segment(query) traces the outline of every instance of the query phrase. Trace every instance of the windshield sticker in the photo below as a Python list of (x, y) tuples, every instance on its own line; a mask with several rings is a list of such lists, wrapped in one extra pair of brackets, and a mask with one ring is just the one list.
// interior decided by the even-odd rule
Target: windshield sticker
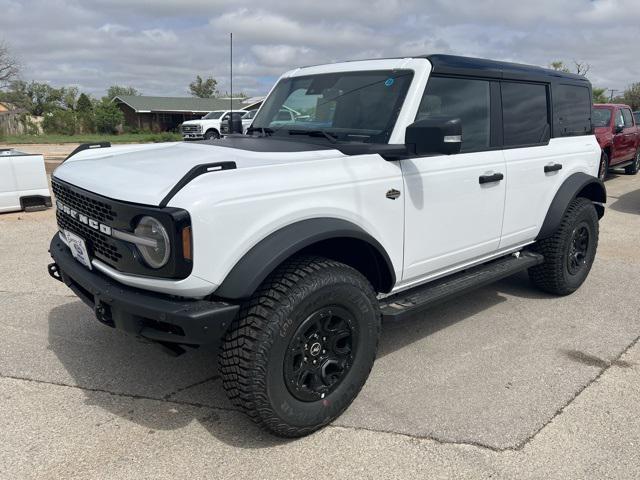
[(388, 78), (384, 83), (385, 86), (390, 87), (394, 84), (394, 79), (392, 78)]

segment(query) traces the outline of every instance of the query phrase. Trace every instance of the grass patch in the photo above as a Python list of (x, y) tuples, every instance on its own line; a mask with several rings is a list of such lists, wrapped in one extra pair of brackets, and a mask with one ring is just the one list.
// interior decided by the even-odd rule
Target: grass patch
[(164, 132), (160, 133), (128, 133), (117, 135), (96, 134), (78, 135), (65, 135), (55, 134), (33, 135), (5, 135), (1, 141), (11, 144), (45, 144), (68, 143), (90, 143), (108, 141), (113, 144), (118, 143), (136, 143), (165, 142), (182, 141), (182, 137), (179, 133)]

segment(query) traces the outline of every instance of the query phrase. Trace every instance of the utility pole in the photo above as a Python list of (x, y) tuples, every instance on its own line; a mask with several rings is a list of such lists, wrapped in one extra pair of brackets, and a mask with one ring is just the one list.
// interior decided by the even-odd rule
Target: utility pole
[(610, 93), (610, 100), (608, 101), (612, 102), (614, 93), (620, 90), (613, 89), (609, 89)]

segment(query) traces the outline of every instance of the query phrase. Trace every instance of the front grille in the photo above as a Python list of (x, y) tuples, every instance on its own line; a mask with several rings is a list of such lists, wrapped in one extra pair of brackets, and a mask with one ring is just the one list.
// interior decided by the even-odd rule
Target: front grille
[(87, 242), (87, 246), (94, 255), (112, 265), (115, 265), (124, 256), (120, 252), (117, 245), (113, 244), (109, 237), (83, 224), (59, 211), (56, 212), (58, 225), (61, 230), (68, 230), (80, 236)]
[(201, 133), (201, 129), (202, 130), (200, 125), (182, 125), (181, 129), (183, 133), (190, 133), (194, 134)]
[[(80, 236), (86, 241), (90, 254), (115, 267), (123, 256), (117, 243), (110, 237), (82, 223), (68, 215), (56, 209), (56, 216), (58, 225), (61, 230), (68, 230)], [(107, 225), (112, 225), (119, 214), (108, 203), (91, 198), (79, 192), (53, 180), (52, 187), (56, 199), (71, 208), (87, 216)]]
[(117, 212), (113, 211), (112, 207), (108, 204), (88, 197), (77, 192), (66, 186), (53, 181), (52, 184), (54, 194), (56, 198), (66, 205), (102, 223), (109, 222), (113, 222), (117, 216)]

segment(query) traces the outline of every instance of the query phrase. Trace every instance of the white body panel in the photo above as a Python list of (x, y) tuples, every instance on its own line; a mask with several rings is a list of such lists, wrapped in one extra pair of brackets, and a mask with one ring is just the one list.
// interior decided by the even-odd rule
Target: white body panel
[[(535, 238), (541, 227), (552, 200), (564, 180), (572, 174), (579, 172), (597, 176), (600, 154), (601, 150), (594, 135), (557, 138), (552, 138), (547, 146), (507, 149), (503, 150), (506, 163), (506, 193), (501, 248), (506, 248)], [(562, 169), (554, 172), (544, 173), (544, 165), (562, 164)]]
[[(97, 269), (125, 284), (176, 295), (200, 297), (214, 292), (237, 262), (254, 246), (270, 234), (295, 222), (315, 218), (327, 217), (347, 220), (358, 226), (381, 244), (391, 260), (396, 277), (395, 292), (519, 249), (535, 240), (550, 204), (562, 181), (575, 171), (596, 175), (600, 149), (594, 136), (553, 139), (544, 146), (387, 161), (377, 154), (345, 155), (327, 143), (327, 149), (292, 152), (257, 152), (204, 144), (175, 143), (137, 146), (124, 146), (82, 151), (63, 164), (54, 172), (57, 178), (100, 195), (119, 200), (156, 206), (192, 166), (229, 160), (237, 163), (237, 169), (211, 172), (193, 179), (170, 200), (169, 206), (186, 209), (191, 216), (193, 235), (193, 271), (187, 279), (175, 281), (127, 275), (94, 263)], [(336, 72), (399, 69), (413, 70), (414, 76), (389, 140), (389, 144), (404, 144), (405, 128), (414, 121), (431, 69), (427, 59), (385, 59), (309, 67), (286, 72), (282, 78)], [(479, 176), (503, 172), (504, 180), (494, 183), (479, 185)], [(562, 171), (544, 174), (544, 164), (562, 163)], [(399, 200), (391, 200), (385, 195), (391, 188), (402, 192)]]
[(0, 153), (0, 212), (17, 211), (22, 209), (20, 198), (31, 196), (39, 196), (50, 197), (43, 156), (39, 155), (21, 154), (18, 152), (9, 151), (5, 153)]
[[(205, 119), (203, 118), (195, 120), (189, 120), (182, 123), (181, 126), (200, 126), (201, 129), (199, 133), (188, 133), (190, 134), (183, 133), (183, 136), (185, 139), (190, 138), (190, 139), (197, 138), (203, 138), (207, 131), (211, 130), (215, 130), (219, 135), (221, 131), (223, 119), (231, 110), (227, 110), (217, 119)], [(244, 111), (239, 109), (233, 111)], [(215, 111), (218, 112), (224, 112), (222, 111)], [(243, 128), (244, 130), (244, 123)]]
[(440, 270), (495, 252), (499, 247), (504, 207), (505, 182), (479, 184), (479, 176), (505, 171), (502, 151), (483, 152), (402, 160), (405, 189), (405, 248), (403, 281), (435, 273)]

